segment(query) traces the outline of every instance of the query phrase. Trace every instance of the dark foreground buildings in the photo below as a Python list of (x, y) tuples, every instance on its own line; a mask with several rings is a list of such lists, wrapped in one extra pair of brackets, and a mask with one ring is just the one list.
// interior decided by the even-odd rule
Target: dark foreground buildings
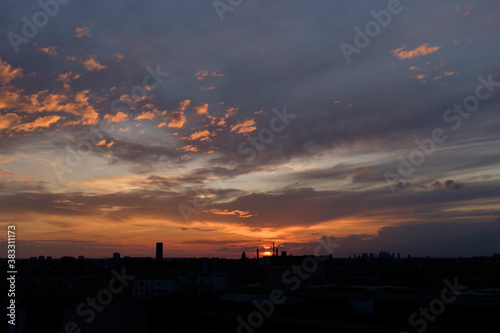
[[(48, 260), (42, 257), (29, 260), (19, 260), (16, 293), (17, 324), (15, 332), (31, 333), (60, 332), (134, 332), (319, 332), (500, 332), (500, 257), (488, 257), (448, 259), (398, 259), (391, 257), (361, 257), (354, 259), (334, 259), (327, 257), (274, 255), (250, 259), (243, 257), (237, 260), (211, 258), (154, 260), (150, 258), (119, 258), (104, 260), (75, 259), (70, 257)], [(6, 262), (2, 260), (1, 265), (4, 272)]]

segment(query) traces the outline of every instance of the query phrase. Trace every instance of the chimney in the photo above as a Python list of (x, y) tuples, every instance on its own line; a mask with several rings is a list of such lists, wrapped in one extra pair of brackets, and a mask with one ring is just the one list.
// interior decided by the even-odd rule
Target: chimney
[(259, 249), (256, 249), (256, 256), (258, 260), (259, 258)]

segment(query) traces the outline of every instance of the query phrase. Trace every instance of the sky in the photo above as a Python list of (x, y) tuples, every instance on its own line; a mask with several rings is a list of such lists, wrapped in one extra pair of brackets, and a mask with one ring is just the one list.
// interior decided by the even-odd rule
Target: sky
[(114, 251), (124, 256), (155, 256), (155, 242), (164, 242), (164, 257), (240, 257), (242, 251), (254, 258), (256, 249), (269, 250), (273, 243), (291, 255), (312, 254), (319, 241), (335, 242), (334, 257), (346, 257), (354, 253), (386, 251), (415, 256), (445, 257), (487, 255), (500, 252), (500, 112), (500, 3), (493, 1), (282, 1), (115, 1), (29, 1), (2, 1), (0, 7), (0, 223), (6, 239), (8, 225), (16, 225), (17, 257), (80, 255), (92, 258), (111, 257)]

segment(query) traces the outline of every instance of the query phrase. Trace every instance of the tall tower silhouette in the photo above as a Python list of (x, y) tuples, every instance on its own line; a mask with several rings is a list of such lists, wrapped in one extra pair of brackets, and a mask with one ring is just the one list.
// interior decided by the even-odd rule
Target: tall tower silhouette
[(156, 260), (158, 261), (162, 261), (163, 259), (163, 244), (162, 242), (158, 242), (157, 244), (156, 242)]

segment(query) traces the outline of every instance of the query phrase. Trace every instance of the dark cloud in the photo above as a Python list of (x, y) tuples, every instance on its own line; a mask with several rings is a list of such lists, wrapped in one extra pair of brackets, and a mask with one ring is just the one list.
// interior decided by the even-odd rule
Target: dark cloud
[(217, 252), (228, 252), (233, 250), (229, 248), (228, 248), (220, 248), (215, 251)]
[(182, 231), (196, 230), (197, 231), (207, 232), (216, 231), (216, 230), (205, 229), (197, 228), (181, 228)]
[[(351, 253), (371, 252), (376, 253), (383, 250), (401, 254), (404, 258), (409, 254), (415, 256), (439, 256), (448, 257), (463, 256), (467, 257), (474, 256), (488, 256), (498, 252), (500, 248), (494, 240), (500, 236), (500, 224), (496, 223), (474, 222), (439, 222), (435, 223), (419, 223), (397, 226), (385, 227), (380, 230), (376, 236), (364, 239), (354, 236), (335, 240), (340, 244), (336, 252), (340, 256), (347, 256)], [(421, 246), (424, 239), (425, 246)]]
[(221, 240), (223, 241), (217, 240), (208, 240), (204, 239), (206, 240), (202, 240), (184, 241), (181, 243), (186, 244), (194, 244), (213, 245), (215, 244), (220, 245), (224, 245), (237, 244), (250, 242), (247, 240)]

